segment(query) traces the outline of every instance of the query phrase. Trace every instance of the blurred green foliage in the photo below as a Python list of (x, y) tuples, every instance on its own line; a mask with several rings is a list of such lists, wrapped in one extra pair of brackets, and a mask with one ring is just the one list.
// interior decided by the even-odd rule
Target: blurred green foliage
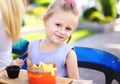
[(101, 20), (101, 16), (99, 12), (96, 8), (97, 7), (90, 7), (92, 8), (87, 8), (83, 13), (83, 18), (90, 21), (100, 22)]
[(71, 42), (70, 40), (71, 43), (86, 37), (97, 33), (97, 31), (88, 29), (78, 29), (74, 31), (72, 35)]
[(103, 13), (105, 17), (107, 16), (111, 17), (110, 16), (114, 18), (117, 16), (117, 10), (116, 6), (117, 0), (97, 0), (100, 2)]
[(16, 59), (20, 56), (18, 54), (12, 53), (13, 59)]
[(112, 21), (116, 18), (117, 14), (116, 1), (117, 0), (96, 0), (98, 1), (100, 5), (102, 10), (101, 10), (97, 7), (93, 7), (87, 8), (85, 11), (84, 9), (83, 15), (83, 19), (93, 22), (103, 23)]
[(31, 5), (32, 4), (36, 4), (40, 6), (48, 7), (48, 5), (54, 0), (30, 0)]
[(31, 14), (33, 14), (37, 16), (44, 13), (46, 9), (46, 7), (37, 7), (33, 8), (30, 8), (26, 10), (26, 13)]
[(103, 24), (105, 22), (109, 22), (113, 20), (114, 18), (110, 16), (107, 16), (102, 19)]
[(94, 7), (90, 7), (92, 8), (86, 8), (88, 9), (84, 10), (83, 15), (84, 18), (88, 19), (89, 17), (92, 13), (97, 11), (98, 10)]

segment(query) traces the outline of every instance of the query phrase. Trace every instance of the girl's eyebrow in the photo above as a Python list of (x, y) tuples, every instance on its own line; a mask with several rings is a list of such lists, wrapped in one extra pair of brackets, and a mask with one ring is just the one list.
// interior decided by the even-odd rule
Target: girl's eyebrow
[(74, 27), (72, 26), (66, 26), (72, 29)]

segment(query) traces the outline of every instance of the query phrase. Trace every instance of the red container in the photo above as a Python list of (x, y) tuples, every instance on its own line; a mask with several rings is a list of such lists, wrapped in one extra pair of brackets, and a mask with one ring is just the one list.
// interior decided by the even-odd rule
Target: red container
[(51, 73), (36, 73), (28, 71), (28, 76), (29, 84), (56, 84), (56, 75), (52, 76), (54, 75), (51, 75)]

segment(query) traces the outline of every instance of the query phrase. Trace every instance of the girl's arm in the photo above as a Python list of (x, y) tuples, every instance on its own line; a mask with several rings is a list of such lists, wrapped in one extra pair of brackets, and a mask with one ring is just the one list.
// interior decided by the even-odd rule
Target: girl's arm
[(74, 50), (70, 50), (70, 51), (67, 56), (66, 61), (66, 66), (69, 79), (70, 78), (76, 79), (80, 79), (79, 74), (77, 62), (76, 53), (75, 54)]
[(27, 63), (28, 64), (32, 63), (30, 56), (30, 48), (28, 44), (28, 52)]

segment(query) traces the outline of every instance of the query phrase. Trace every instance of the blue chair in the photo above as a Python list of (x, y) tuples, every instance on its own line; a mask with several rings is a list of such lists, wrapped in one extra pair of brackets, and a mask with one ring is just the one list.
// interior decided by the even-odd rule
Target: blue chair
[(20, 68), (24, 69), (27, 69), (27, 62), (26, 64), (27, 53), (29, 41), (28, 41), (24, 39), (20, 38), (16, 44), (12, 46), (12, 53), (16, 54), (20, 57), (19, 58), (24, 60), (24, 65)]
[(114, 55), (103, 50), (93, 48), (83, 47), (76, 47), (78, 46), (74, 47), (75, 52), (76, 52), (78, 64), (78, 67), (80, 67), (92, 69), (100, 71), (104, 73), (106, 79), (106, 83), (104, 84), (111, 84), (114, 79), (120, 84), (120, 58), (119, 58)]
[(12, 45), (12, 51), (13, 53), (17, 53), (17, 54), (21, 55), (27, 51), (27, 49), (29, 42), (27, 40), (20, 38), (19, 38), (16, 44)]

